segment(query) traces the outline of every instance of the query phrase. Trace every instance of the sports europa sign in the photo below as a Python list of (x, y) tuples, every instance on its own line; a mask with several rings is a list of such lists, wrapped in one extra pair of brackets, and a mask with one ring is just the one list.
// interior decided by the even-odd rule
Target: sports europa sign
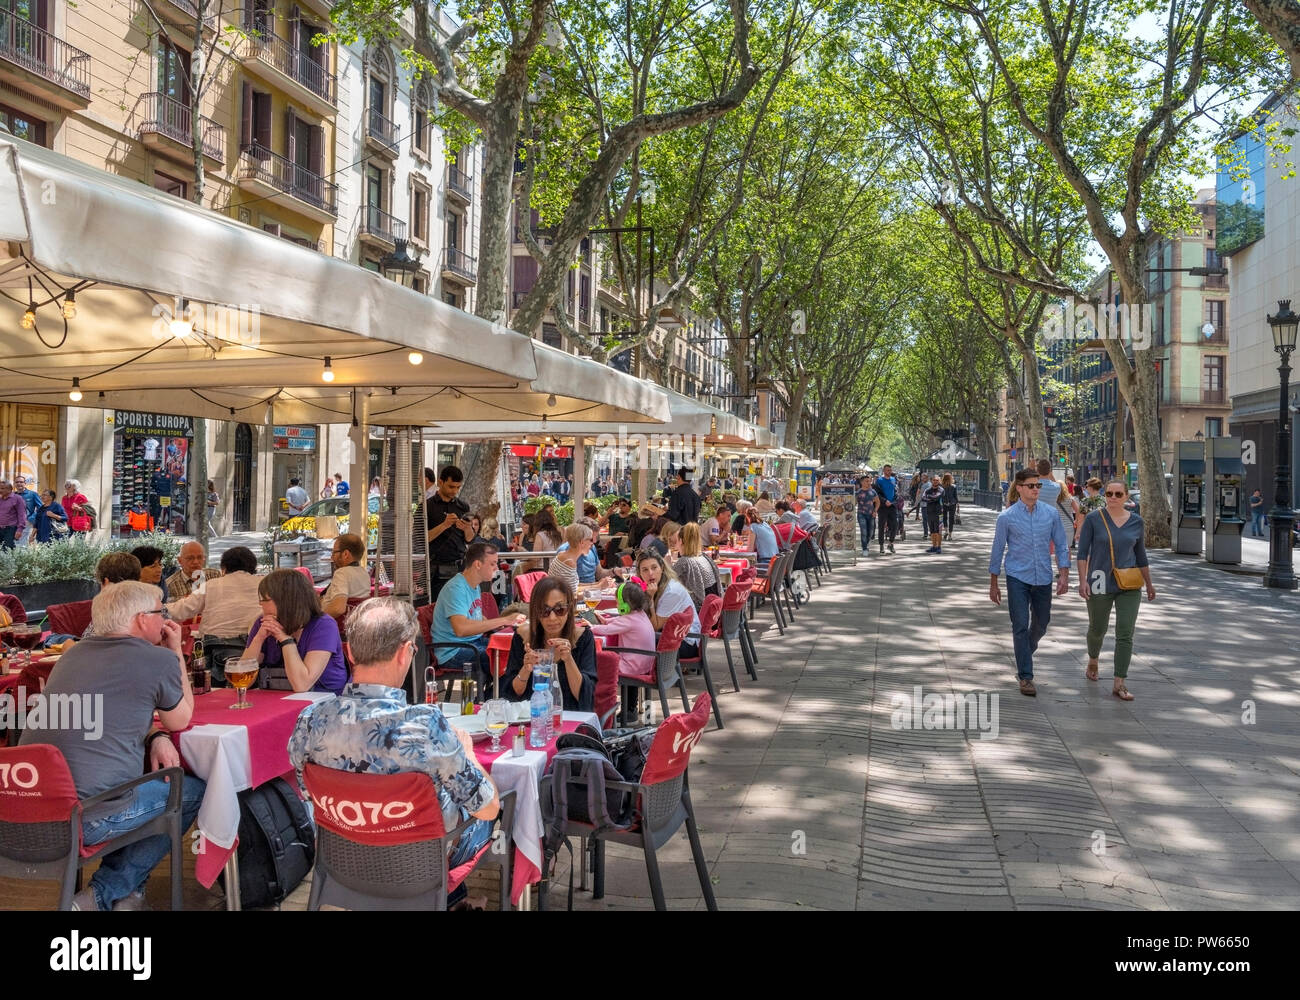
[(134, 436), (179, 437), (191, 438), (194, 434), (193, 417), (145, 412), (116, 410), (114, 414), (113, 421), (114, 433)]

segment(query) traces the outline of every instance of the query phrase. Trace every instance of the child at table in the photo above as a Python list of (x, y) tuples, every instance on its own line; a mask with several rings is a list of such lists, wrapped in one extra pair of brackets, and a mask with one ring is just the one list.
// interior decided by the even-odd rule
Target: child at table
[[(629, 611), (605, 623), (591, 626), (592, 634), (616, 640), (608, 644), (612, 652), (618, 652), (617, 646), (654, 650), (657, 642), (654, 629), (646, 612), (648, 600), (644, 590), (629, 581), (622, 586), (621, 597)], [(647, 655), (619, 653), (620, 665), (620, 675), (648, 680), (654, 676), (655, 658)]]

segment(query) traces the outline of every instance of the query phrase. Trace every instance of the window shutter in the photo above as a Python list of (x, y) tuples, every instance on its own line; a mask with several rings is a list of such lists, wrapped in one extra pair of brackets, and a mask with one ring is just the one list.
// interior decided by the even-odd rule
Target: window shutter
[(296, 117), (293, 110), (290, 108), (285, 111), (285, 147), (287, 159), (293, 164), (297, 164), (296, 151)]
[(272, 149), (271, 126), (271, 95), (266, 93), (253, 92), (254, 106), (254, 141), (268, 152)]
[(254, 94), (251, 85), (247, 82), (243, 82), (241, 97), (242, 114), (240, 143), (242, 149), (247, 149), (254, 143)]
[(310, 140), (309, 157), (310, 169), (317, 174), (323, 176), (325, 172), (323, 168), (323, 128), (319, 126), (310, 128)]

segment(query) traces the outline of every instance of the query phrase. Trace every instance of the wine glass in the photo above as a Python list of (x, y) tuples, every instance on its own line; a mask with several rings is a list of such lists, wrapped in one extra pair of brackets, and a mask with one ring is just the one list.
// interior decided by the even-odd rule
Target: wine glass
[(255, 680), (259, 670), (259, 662), (253, 658), (248, 658), (228, 661), (225, 668), (225, 676), (229, 682), (238, 692), (236, 702), (229, 707), (233, 709), (243, 709), (250, 708), (251, 704), (246, 700), (246, 692)]
[(32, 659), (32, 651), (40, 642), (42, 631), (38, 625), (20, 624), (12, 626), (11, 642), (17, 647), (24, 651), (24, 666), (30, 666)]
[(601, 593), (599, 589), (595, 588), (588, 588), (584, 590), (583, 597), (588, 610), (594, 611), (600, 603), (601, 597)]
[(485, 704), (485, 723), (487, 731), (491, 737), (490, 751), (494, 753), (502, 751), (501, 737), (508, 725), (509, 704), (505, 699), (496, 698), (488, 700)]

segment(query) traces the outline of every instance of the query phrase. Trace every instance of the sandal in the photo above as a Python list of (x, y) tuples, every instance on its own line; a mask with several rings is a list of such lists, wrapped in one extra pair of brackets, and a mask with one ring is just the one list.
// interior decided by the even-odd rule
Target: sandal
[(1097, 681), (1099, 678), (1099, 661), (1090, 661), (1087, 666), (1085, 675), (1088, 680), (1093, 681)]
[(1121, 686), (1113, 689), (1112, 694), (1123, 701), (1130, 701), (1134, 700), (1134, 696), (1128, 691), (1126, 687), (1121, 685)]

